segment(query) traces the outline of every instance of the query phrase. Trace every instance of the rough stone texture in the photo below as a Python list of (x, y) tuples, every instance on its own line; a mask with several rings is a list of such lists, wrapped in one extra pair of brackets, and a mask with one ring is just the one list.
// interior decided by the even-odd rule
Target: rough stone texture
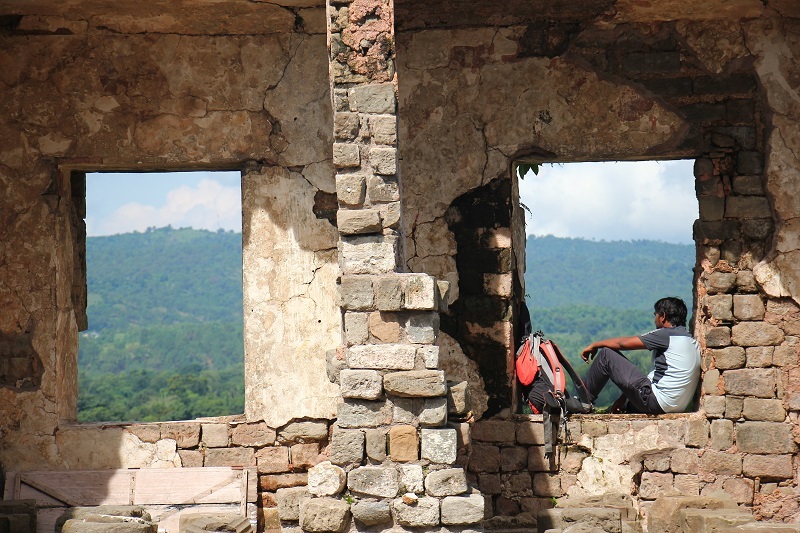
[(300, 525), (303, 530), (315, 533), (324, 533), (333, 532), (340, 533), (344, 531), (350, 520), (350, 507), (346, 501), (329, 498), (313, 498), (301, 501), (300, 506)]
[(354, 469), (349, 472), (347, 482), (348, 489), (354, 492), (362, 495), (383, 498), (394, 498), (398, 493), (399, 487), (399, 483), (397, 470), (393, 467), (365, 466)]
[(413, 346), (400, 344), (383, 344), (379, 345), (372, 345), (354, 346), (348, 349), (347, 354), (347, 361), (350, 368), (406, 370), (410, 370), (414, 368), (415, 355), (416, 350)]
[(712, 358), (713, 358), (716, 369), (723, 370), (741, 368), (745, 366), (746, 360), (745, 349), (738, 346), (731, 346), (726, 348), (709, 351)]
[(398, 465), (398, 469), (400, 477), (400, 488), (402, 492), (422, 493), (424, 489), (424, 475), (422, 465)]
[(412, 504), (407, 504), (403, 502), (402, 498), (393, 500), (392, 504), (393, 514), (397, 523), (403, 526), (410, 527), (418, 527), (435, 526), (439, 524), (440, 516), (440, 500), (436, 498), (426, 497), (422, 497)]
[(747, 453), (767, 454), (796, 453), (797, 446), (792, 437), (791, 426), (782, 423), (766, 422), (743, 422), (736, 424), (736, 442), (740, 451)]
[(480, 523), (484, 516), (484, 497), (480, 494), (471, 494), (467, 496), (448, 496), (443, 499), (441, 503), (441, 520), (443, 525), (464, 525)]
[(648, 508), (647, 523), (648, 532), (677, 533), (683, 531), (682, 517), (680, 513), (681, 509), (711, 509), (716, 510), (725, 509), (727, 513), (738, 508), (736, 503), (729, 499), (721, 499), (710, 497), (688, 497), (673, 495), (659, 497), (652, 506)]
[(383, 384), (386, 391), (397, 396), (406, 397), (427, 397), (444, 396), (446, 393), (446, 383), (444, 372), (439, 370), (416, 370), (418, 371), (398, 372), (389, 373), (384, 376)]
[(304, 421), (292, 422), (279, 429), (277, 440), (282, 443), (310, 442), (326, 440), (328, 436), (328, 425), (326, 421), (316, 421), (306, 420)]
[(292, 487), (290, 488), (281, 488), (276, 491), (276, 496), (278, 513), (281, 520), (299, 520), (300, 516), (300, 504), (302, 500), (309, 499), (310, 495), (306, 487)]
[(418, 458), (419, 440), (417, 431), (414, 426), (406, 425), (398, 425), (390, 428), (389, 433), (389, 454), (393, 461), (403, 462), (416, 461)]
[(342, 396), (346, 398), (353, 398), (369, 400), (374, 400), (379, 398), (382, 394), (382, 379), (378, 372), (373, 370), (353, 370), (345, 369), (340, 372), (339, 378)]
[(457, 432), (453, 429), (421, 429), (421, 458), (430, 460), (435, 463), (452, 464), (456, 461), (457, 453)]
[(335, 465), (328, 461), (325, 461), (313, 467), (308, 470), (308, 491), (311, 495), (318, 496), (333, 496), (338, 494), (346, 487), (346, 475), (343, 469)]
[(227, 447), (229, 443), (229, 429), (227, 424), (201, 424), (201, 439), (207, 448), (214, 448)]
[(365, 431), (365, 449), (367, 457), (371, 460), (380, 463), (386, 459), (387, 451), (387, 431), (384, 429), (369, 429)]
[(781, 344), (785, 337), (783, 331), (776, 326), (762, 322), (744, 322), (733, 326), (732, 331), (732, 342), (740, 346), (754, 346), (777, 345)]
[(743, 407), (742, 414), (747, 420), (783, 422), (787, 416), (781, 400), (774, 400), (751, 398), (745, 398), (743, 402)]
[(391, 520), (391, 507), (389, 501), (367, 501), (361, 500), (354, 503), (351, 507), (351, 511), (354, 518), (359, 522), (367, 526), (372, 526), (386, 523)]
[(453, 469), (446, 469), (434, 471), (428, 474), (425, 478), (425, 489), (427, 494), (435, 497), (452, 496), (462, 494), (468, 491), (466, 476), (463, 469), (459, 468)]
[(774, 369), (742, 369), (740, 370), (728, 370), (723, 374), (724, 385), (726, 393), (733, 395), (746, 396), (754, 396), (762, 398), (771, 398), (775, 396), (776, 380)]
[(332, 434), (330, 446), (330, 459), (332, 463), (342, 465), (355, 463), (360, 464), (364, 456), (365, 438), (364, 432), (356, 429), (350, 430), (334, 427)]

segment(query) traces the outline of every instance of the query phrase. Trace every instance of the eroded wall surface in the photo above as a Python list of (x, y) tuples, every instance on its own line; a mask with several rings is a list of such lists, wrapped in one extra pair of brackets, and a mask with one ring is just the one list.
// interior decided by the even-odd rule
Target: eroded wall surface
[(111, 14), (100, 6), (64, 4), (57, 9), (32, 4), (3, 8), (3, 28), (0, 32), (0, 236), (0, 344), (3, 348), (0, 396), (0, 464), (3, 471), (31, 469), (141, 467), (183, 464), (177, 453), (156, 453), (151, 435), (143, 441), (119, 429), (103, 430), (101, 426), (70, 427), (76, 416), (78, 327), (83, 309), (73, 296), (75, 272), (80, 273), (81, 206), (71, 193), (70, 170), (239, 169), (243, 170), (246, 350), (248, 374), (247, 416), (276, 431), (295, 418), (329, 419), (335, 414), (334, 387), (325, 376), (325, 350), (337, 346), (340, 321), (332, 289), (337, 271), (335, 252), (337, 237), (331, 202), (335, 189), (331, 160), (331, 114), (323, 7), (306, 6), (290, 8), (267, 4), (238, 4), (222, 14), (215, 5), (187, 16), (142, 5), (142, 12), (119, 10)]

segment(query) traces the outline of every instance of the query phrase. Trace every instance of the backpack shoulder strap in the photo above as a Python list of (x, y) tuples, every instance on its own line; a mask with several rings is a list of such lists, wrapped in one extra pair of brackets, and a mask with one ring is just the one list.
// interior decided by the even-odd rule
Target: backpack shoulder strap
[(555, 391), (563, 394), (566, 388), (566, 380), (563, 367), (558, 355), (559, 353), (557, 348), (551, 340), (546, 340), (541, 342), (541, 350), (545, 357), (547, 364), (541, 366), (550, 370), (548, 377), (550, 377)]
[(585, 384), (581, 378), (569, 362), (566, 357), (565, 358), (555, 343), (549, 342), (551, 344), (556, 356), (561, 363), (562, 367), (569, 375), (572, 380), (577, 392), (579, 398), (583, 403), (592, 404), (591, 399)]

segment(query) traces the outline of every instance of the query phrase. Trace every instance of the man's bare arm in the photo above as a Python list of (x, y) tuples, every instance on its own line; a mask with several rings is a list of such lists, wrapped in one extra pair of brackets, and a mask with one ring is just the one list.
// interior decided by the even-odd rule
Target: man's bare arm
[(606, 339), (594, 342), (582, 350), (581, 357), (586, 363), (593, 357), (600, 348), (605, 347), (617, 350), (631, 350), (646, 349), (646, 347), (642, 341), (638, 336), (634, 336), (630, 337), (622, 337)]

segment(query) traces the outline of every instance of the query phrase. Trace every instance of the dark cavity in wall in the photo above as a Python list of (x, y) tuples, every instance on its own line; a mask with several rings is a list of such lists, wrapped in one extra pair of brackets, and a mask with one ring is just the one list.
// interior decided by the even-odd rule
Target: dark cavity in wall
[(6, 333), (0, 332), (0, 386), (10, 388), (14, 390), (31, 390), (40, 387), (43, 368), (42, 361), (32, 345), (32, 328), (28, 327), (23, 333)]
[(484, 416), (491, 416), (511, 405), (511, 386), (506, 371), (509, 350), (513, 350), (511, 338), (512, 303), (511, 295), (500, 295), (491, 293), (486, 283), (487, 275), (512, 273), (514, 265), (512, 248), (501, 243), (509, 236), (512, 217), (511, 182), (507, 179), (497, 179), (458, 198), (450, 205), (445, 217), (457, 243), (456, 261), (459, 277), (459, 299), (451, 305), (449, 314), (442, 317), (441, 330), (457, 340), (468, 357), (477, 362), (488, 396), (488, 409)]

